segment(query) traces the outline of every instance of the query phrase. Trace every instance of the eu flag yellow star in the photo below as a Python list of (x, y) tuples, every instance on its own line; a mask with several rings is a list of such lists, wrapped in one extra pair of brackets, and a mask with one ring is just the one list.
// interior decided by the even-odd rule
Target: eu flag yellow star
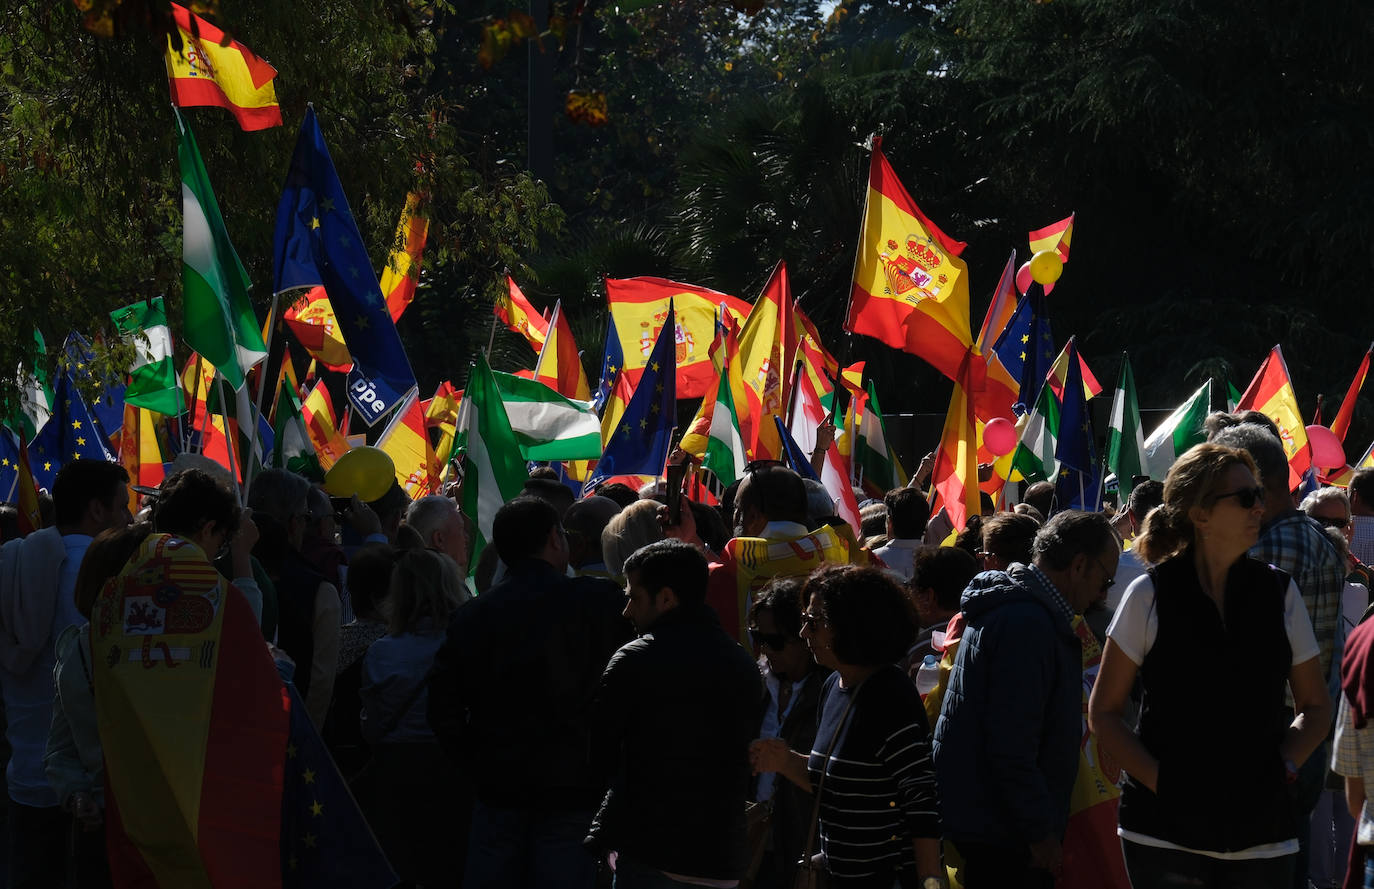
[(323, 805), (317, 800), (315, 800), (310, 808), (312, 815), (317, 816), (323, 815), (322, 814)]
[(334, 203), (331, 198), (326, 197), (320, 201), (320, 207), (326, 212), (334, 212), (335, 207)]
[(303, 771), (303, 780), (305, 784), (313, 784), (315, 780), (315, 772), (308, 768)]
[(1029, 337), (1028, 335), (1022, 335), (1021, 338), (1021, 342), (1024, 344), (1028, 343)]
[(318, 217), (312, 217), (310, 225), (312, 230), (318, 230), (320, 227), (320, 221)]
[(72, 420), (72, 428), (75, 430), (79, 430), (83, 427), (79, 420)]
[(77, 437), (76, 442), (78, 446), (83, 446), (87, 443), (84, 437)]
[(652, 371), (657, 372), (660, 370), (660, 366), (659, 362), (655, 361), (651, 363), (651, 367)]
[(355, 323), (360, 330), (366, 330), (369, 325), (369, 319), (365, 316), (358, 316)]

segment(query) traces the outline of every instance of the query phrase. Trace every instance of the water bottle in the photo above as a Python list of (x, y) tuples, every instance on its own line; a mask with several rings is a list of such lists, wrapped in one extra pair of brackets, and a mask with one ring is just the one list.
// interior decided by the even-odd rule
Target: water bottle
[(923, 698), (937, 687), (939, 679), (939, 667), (936, 657), (932, 654), (927, 654), (919, 667), (915, 681), (915, 686)]

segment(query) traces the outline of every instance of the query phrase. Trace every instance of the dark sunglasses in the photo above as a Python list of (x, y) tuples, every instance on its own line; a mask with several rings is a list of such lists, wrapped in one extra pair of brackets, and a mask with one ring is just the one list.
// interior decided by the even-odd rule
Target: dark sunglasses
[(1312, 517), (1320, 524), (1324, 527), (1342, 529), (1349, 527), (1351, 523), (1349, 519), (1334, 517)]
[(751, 640), (756, 647), (765, 647), (774, 650), (783, 650), (789, 638), (786, 633), (763, 633), (753, 628), (749, 628), (748, 633)]
[(1113, 574), (1106, 569), (1105, 565), (1098, 556), (1093, 557), (1104, 574), (1104, 581), (1100, 588), (1101, 593), (1107, 592), (1115, 583), (1115, 578)]
[(1262, 486), (1248, 487), (1213, 496), (1214, 504), (1224, 499), (1235, 497), (1239, 506), (1243, 509), (1252, 509), (1257, 503), (1263, 504), (1265, 500), (1265, 492)]

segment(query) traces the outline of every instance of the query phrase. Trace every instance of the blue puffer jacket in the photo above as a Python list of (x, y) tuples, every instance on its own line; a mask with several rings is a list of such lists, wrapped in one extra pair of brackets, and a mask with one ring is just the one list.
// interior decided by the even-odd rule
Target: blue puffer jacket
[(1068, 819), (1070, 796), (1077, 772), (1083, 723), (1081, 644), (1046, 588), (1026, 566), (1014, 563), (1007, 572), (991, 571), (977, 575), (963, 594), (961, 605), (967, 621), (934, 734), (933, 748), (946, 836), (952, 840), (1021, 847), (1049, 836), (1061, 839)]

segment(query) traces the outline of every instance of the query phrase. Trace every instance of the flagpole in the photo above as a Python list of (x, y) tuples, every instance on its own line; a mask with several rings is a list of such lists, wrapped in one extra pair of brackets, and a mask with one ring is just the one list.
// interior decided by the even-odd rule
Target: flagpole
[[(228, 418), (223, 376), (216, 370), (215, 374), (217, 389), (221, 404), (221, 415), (224, 420), (224, 435), (226, 442), (230, 476), (234, 484), (236, 496), (243, 502), (244, 489), (239, 485), (235, 443), (235, 434), (230, 431)], [(209, 415), (208, 402), (207, 398), (207, 416)]]
[(788, 403), (786, 415), (787, 426), (790, 433), (795, 412), (797, 392), (800, 375), (803, 371), (804, 362), (799, 356), (794, 362), (793, 373), (788, 395)]
[[(280, 293), (274, 293), (267, 321), (267, 353), (261, 365), (257, 394), (251, 417), (252, 440), (256, 442), (259, 434), (259, 423), (267, 376), (271, 365), (272, 352), (276, 333), (276, 316), (279, 304)], [(249, 459), (244, 471), (245, 477), (243, 485), (245, 494), (251, 486), (255, 461)]]
[[(849, 293), (846, 301), (845, 325), (846, 329), (852, 308), (854, 284), (860, 264), (864, 242), (863, 233), (867, 221), (869, 208), (869, 196), (871, 192), (873, 153), (879, 149), (881, 144), (881, 136), (875, 133), (868, 138), (868, 147), (870, 154), (868, 175), (864, 177), (864, 197), (859, 236), (857, 240), (854, 261), (851, 272)], [(840, 363), (842, 367), (848, 364), (848, 359), (851, 355), (852, 335), (847, 329), (842, 346), (844, 356)]]
[(494, 338), (497, 327), (497, 318), (495, 312), (493, 312), (488, 344), (483, 356), (489, 359), (491, 351), (494, 345)]

